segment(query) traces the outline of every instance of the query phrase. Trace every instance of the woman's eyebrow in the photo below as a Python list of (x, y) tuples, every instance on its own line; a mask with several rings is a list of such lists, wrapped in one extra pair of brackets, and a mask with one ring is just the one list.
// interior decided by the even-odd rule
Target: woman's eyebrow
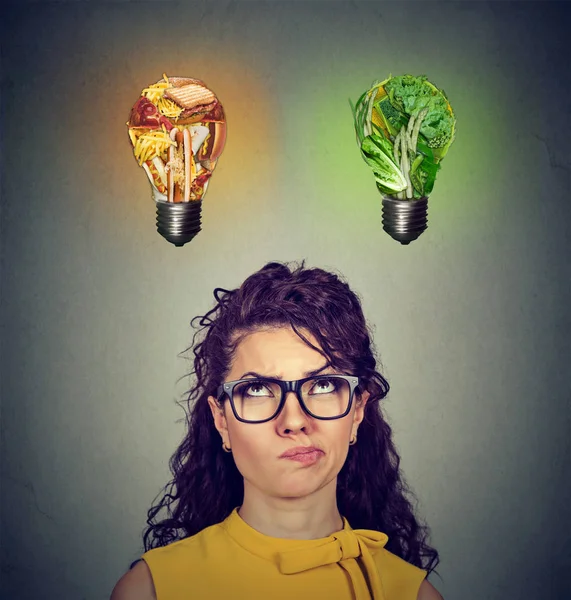
[[(240, 380), (251, 376), (262, 379), (267, 378), (272, 379), (276, 379), (280, 380), (283, 379), (282, 377), (274, 374), (270, 375), (263, 375), (253, 371), (249, 371), (241, 375)], [(331, 366), (329, 362), (321, 367), (311, 371), (304, 373), (304, 377), (311, 377), (318, 374)]]

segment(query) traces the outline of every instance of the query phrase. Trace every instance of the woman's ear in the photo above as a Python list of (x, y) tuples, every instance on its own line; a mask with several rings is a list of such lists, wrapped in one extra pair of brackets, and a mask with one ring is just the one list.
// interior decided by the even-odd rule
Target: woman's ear
[(358, 426), (362, 422), (364, 415), (366, 404), (370, 396), (369, 392), (365, 390), (361, 394), (356, 403), (356, 409), (354, 415), (354, 424)]
[(223, 407), (221, 407), (213, 396), (209, 396), (208, 401), (212, 414), (214, 422), (215, 427), (222, 437), (223, 441), (228, 442), (227, 435), (228, 437), (228, 430), (227, 421), (224, 412)]

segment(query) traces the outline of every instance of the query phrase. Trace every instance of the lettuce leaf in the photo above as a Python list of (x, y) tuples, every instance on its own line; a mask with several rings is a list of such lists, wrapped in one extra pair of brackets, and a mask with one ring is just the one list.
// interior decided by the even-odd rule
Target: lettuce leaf
[(428, 105), (433, 92), (430, 87), (425, 85), (426, 77), (422, 75), (417, 77), (411, 75), (395, 76), (387, 82), (384, 86), (391, 102), (396, 109), (409, 115), (416, 115), (420, 110)]
[(392, 193), (404, 190), (407, 186), (406, 180), (399, 167), (394, 161), (392, 154), (392, 144), (384, 138), (375, 134), (371, 134), (365, 138), (361, 146), (362, 155), (365, 161), (373, 171), (378, 184), (391, 191)]
[(368, 138), (373, 142), (378, 149), (379, 149), (394, 163), (393, 145), (385, 136), (375, 134), (371, 134)]

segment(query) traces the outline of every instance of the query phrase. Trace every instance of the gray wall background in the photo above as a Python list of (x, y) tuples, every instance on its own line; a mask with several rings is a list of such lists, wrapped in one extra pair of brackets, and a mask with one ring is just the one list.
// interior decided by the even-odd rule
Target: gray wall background
[[(190, 318), (211, 308), (214, 287), (233, 287), (268, 261), (306, 259), (309, 265), (339, 270), (362, 298), (391, 390), (386, 406), (407, 479), (419, 499), (418, 514), (428, 522), (441, 557), (440, 578), (431, 579), (446, 599), (565, 598), (570, 593), (569, 384), (569, 4), (546, 2), (355, 2), (21, 3), (4, 9), (2, 37), (2, 178), (1, 221), (2, 599), (103, 600), (141, 548), (141, 534), (149, 504), (169, 478), (167, 462), (183, 435), (182, 411), (175, 403), (188, 387), (189, 363), (177, 355), (191, 344)], [(431, 199), (429, 229), (409, 247), (401, 247), (380, 229), (380, 197), (355, 145), (348, 102), (388, 73), (424, 73), (447, 92), (458, 118), (458, 137), (444, 162)], [(203, 205), (203, 230), (186, 248), (173, 248), (156, 233), (149, 184), (132, 157), (124, 124), (141, 89), (164, 73), (202, 77), (224, 102), (229, 122), (228, 142)]]

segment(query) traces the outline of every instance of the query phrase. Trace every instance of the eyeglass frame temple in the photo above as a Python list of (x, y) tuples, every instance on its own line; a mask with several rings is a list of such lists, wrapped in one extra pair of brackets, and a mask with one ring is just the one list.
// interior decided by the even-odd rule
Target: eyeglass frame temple
[[(311, 417), (320, 420), (334, 420), (345, 417), (351, 410), (356, 388), (358, 387), (360, 382), (359, 378), (352, 375), (326, 374), (322, 375), (315, 375), (298, 380), (287, 381), (270, 378), (256, 378), (242, 379), (229, 382), (225, 382), (218, 387), (217, 394), (217, 400), (220, 402), (223, 395), (227, 395), (233, 413), (236, 419), (241, 422), (253, 424), (257, 424), (267, 422), (276, 418), (283, 410), (288, 392), (294, 392), (303, 411)], [(270, 418), (259, 421), (249, 421), (239, 417), (235, 408), (233, 400), (233, 389), (237, 384), (251, 381), (249, 382), (265, 381), (276, 383), (280, 386), (282, 392), (282, 396), (276, 412)], [(324, 379), (328, 377), (345, 379), (349, 384), (350, 388), (350, 397), (347, 409), (342, 415), (334, 417), (320, 417), (313, 415), (305, 405), (301, 396), (301, 387), (307, 381), (314, 379)]]

